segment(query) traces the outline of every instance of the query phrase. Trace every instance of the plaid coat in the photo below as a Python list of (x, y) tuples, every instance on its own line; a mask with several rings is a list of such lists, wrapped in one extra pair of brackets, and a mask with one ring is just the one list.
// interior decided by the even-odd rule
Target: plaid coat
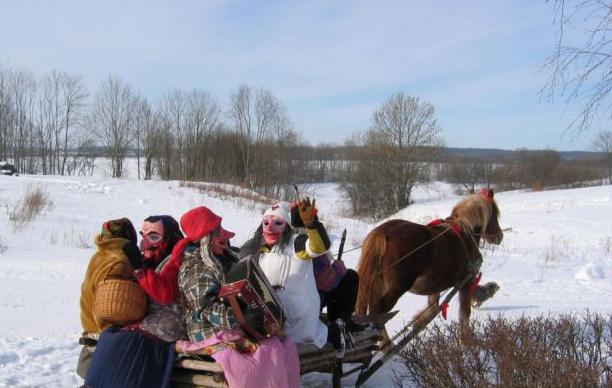
[(230, 259), (223, 256), (217, 257), (210, 253), (208, 248), (209, 238), (201, 239), (201, 246), (190, 245), (184, 251), (181, 265), (178, 276), (179, 293), (184, 307), (187, 331), (190, 340), (194, 342), (205, 340), (220, 330), (233, 328), (237, 323), (230, 307), (222, 303), (218, 297), (218, 293), (225, 280), (223, 266), (223, 262)]

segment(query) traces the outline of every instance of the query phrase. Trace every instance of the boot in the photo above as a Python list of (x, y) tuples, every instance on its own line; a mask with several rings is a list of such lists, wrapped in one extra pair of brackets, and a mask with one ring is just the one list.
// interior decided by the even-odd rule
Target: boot
[(344, 358), (346, 351), (346, 344), (345, 337), (343, 333), (344, 329), (344, 323), (339, 318), (328, 326), (328, 340), (332, 345), (336, 351), (336, 358), (340, 359)]
[(341, 334), (344, 340), (346, 350), (353, 350), (355, 347), (355, 341), (353, 336), (349, 330), (348, 331), (347, 326), (344, 320), (340, 318), (338, 318), (335, 322), (336, 326), (340, 329)]
[(359, 333), (364, 331), (368, 331), (374, 329), (374, 325), (372, 323), (368, 322), (362, 324), (354, 322), (351, 318), (345, 319), (346, 323), (346, 329), (351, 333)]

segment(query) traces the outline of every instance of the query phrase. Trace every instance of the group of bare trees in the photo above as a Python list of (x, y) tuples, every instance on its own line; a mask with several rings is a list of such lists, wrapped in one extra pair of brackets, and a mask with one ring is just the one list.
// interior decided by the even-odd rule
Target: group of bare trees
[(534, 150), (520, 149), (510, 153), (511, 157), (497, 160), (487, 157), (446, 157), (442, 159), (442, 167), (437, 175), (438, 179), (459, 184), (462, 188), (462, 192), (475, 192), (478, 187), (494, 187), (498, 190), (529, 189), (538, 191), (553, 188), (569, 188), (600, 184), (608, 181), (607, 155), (602, 152), (586, 157), (564, 158), (560, 151), (550, 150)]
[(353, 214), (377, 218), (388, 216), (409, 205), (416, 183), (428, 180), (437, 167), (439, 178), (463, 185), (465, 191), (473, 191), (479, 186), (538, 189), (600, 179), (604, 170), (608, 182), (612, 182), (612, 133), (602, 131), (595, 140), (594, 147), (604, 157), (596, 161), (567, 163), (556, 151), (519, 151), (512, 160), (483, 160), (476, 158), (450, 159), (444, 156), (433, 105), (401, 92), (393, 94), (373, 112), (369, 128), (344, 146), (321, 145), (314, 147), (300, 140), (282, 103), (268, 90), (241, 84), (233, 91), (226, 107), (204, 89), (169, 90), (154, 103), (142, 96), (128, 83), (115, 76), (109, 76), (90, 97), (81, 77), (55, 70), (39, 78), (26, 71), (0, 66), (0, 160), (9, 159), (21, 173), (63, 174), (92, 174), (96, 155), (104, 154), (109, 159), (113, 177), (125, 176), (124, 162), (127, 156), (136, 156), (139, 180), (153, 178), (230, 183), (241, 185), (275, 198), (291, 198), (291, 184), (332, 180), (341, 182), (341, 189), (349, 200)]
[(176, 89), (170, 90), (157, 101), (152, 103), (141, 95), (128, 83), (115, 76), (109, 76), (90, 97), (81, 77), (54, 70), (41, 77), (37, 77), (26, 71), (0, 66), (0, 160), (10, 159), (21, 173), (64, 174), (92, 173), (93, 157), (102, 150), (109, 159), (113, 178), (125, 176), (124, 161), (128, 155), (138, 157), (138, 178), (150, 179), (156, 175), (163, 179), (204, 180), (242, 184), (268, 195), (284, 195), (285, 188), (294, 183), (291, 175), (310, 176), (314, 174), (295, 169), (310, 169), (309, 164), (294, 160), (291, 149), (299, 145), (299, 138), (283, 105), (269, 90), (242, 84), (232, 93), (227, 109), (223, 108), (216, 98), (203, 89), (184, 90)]
[(87, 96), (87, 92), (80, 77), (58, 71), (52, 71), (38, 79), (27, 71), (13, 69), (0, 65), (0, 159), (11, 158), (19, 171), (39, 171), (45, 174), (69, 174), (75, 169), (75, 159), (72, 151), (88, 142), (75, 134), (84, 116)]

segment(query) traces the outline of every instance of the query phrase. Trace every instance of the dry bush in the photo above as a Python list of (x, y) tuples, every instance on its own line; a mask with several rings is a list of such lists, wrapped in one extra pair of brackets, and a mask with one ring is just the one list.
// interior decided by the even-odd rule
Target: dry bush
[(85, 249), (89, 249), (93, 247), (93, 241), (91, 237), (91, 233), (84, 231), (77, 230), (72, 227), (70, 232), (64, 232), (63, 242), (64, 246), (71, 247), (75, 247)]
[(545, 274), (549, 269), (558, 267), (559, 263), (564, 260), (566, 260), (574, 255), (569, 242), (565, 239), (553, 235), (551, 238), (551, 244), (537, 257), (537, 267), (539, 270), (539, 280), (543, 279)]
[(401, 386), (403, 381), (408, 381), (421, 387), (583, 387), (612, 386), (612, 314), (606, 317), (586, 312), (580, 319), (573, 315), (510, 319), (501, 317), (491, 317), (484, 321), (471, 323), (472, 333), (465, 341), (460, 339), (459, 328), (456, 323), (435, 323), (412, 342), (400, 355), (408, 371), (407, 375), (396, 373), (397, 385)]
[(9, 212), (9, 219), (14, 230), (20, 230), (28, 223), (44, 211), (51, 208), (53, 204), (47, 191), (43, 187), (37, 186), (28, 186), (25, 193), (15, 206), (12, 211)]
[[(252, 203), (266, 205), (274, 204), (275, 200), (257, 193), (251, 190), (232, 185), (224, 184), (207, 183), (187, 182), (183, 181), (179, 183), (181, 187), (185, 187), (197, 189), (200, 193), (225, 200), (228, 199), (233, 199), (238, 205), (243, 206), (253, 205)], [(244, 203), (248, 201), (248, 205)]]

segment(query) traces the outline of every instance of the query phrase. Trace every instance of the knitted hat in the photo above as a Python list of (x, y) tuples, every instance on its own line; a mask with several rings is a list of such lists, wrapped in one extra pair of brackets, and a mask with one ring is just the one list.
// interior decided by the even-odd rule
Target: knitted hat
[(263, 217), (271, 216), (275, 216), (283, 219), (286, 223), (290, 225), (291, 223), (291, 218), (290, 213), (285, 204), (279, 202), (273, 205), (269, 208), (267, 209), (263, 215)]

